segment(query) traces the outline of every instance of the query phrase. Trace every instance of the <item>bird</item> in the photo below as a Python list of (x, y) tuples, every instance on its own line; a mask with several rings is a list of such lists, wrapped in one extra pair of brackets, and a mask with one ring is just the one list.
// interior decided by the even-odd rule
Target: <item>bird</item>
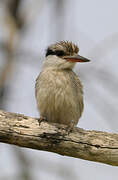
[(82, 114), (84, 106), (83, 99), (83, 86), (79, 78), (73, 70), (74, 67), (77, 62), (83, 63), (84, 62), (89, 62), (90, 60), (86, 58), (81, 56), (78, 54), (79, 50), (79, 47), (74, 43), (70, 41), (61, 41), (54, 44), (51, 44), (46, 50), (45, 60), (43, 62), (42, 70), (36, 80), (35, 89), (35, 95), (37, 103), (37, 106), (40, 113), (40, 119), (39, 121), (45, 120), (50, 123), (56, 123), (66, 125), (70, 130), (74, 128), (77, 124)]

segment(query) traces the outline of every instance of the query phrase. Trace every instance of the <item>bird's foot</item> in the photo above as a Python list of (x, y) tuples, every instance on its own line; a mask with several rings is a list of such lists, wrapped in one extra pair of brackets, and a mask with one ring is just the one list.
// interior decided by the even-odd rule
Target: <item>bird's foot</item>
[(66, 131), (66, 135), (69, 135), (71, 132), (72, 134), (72, 132), (74, 128), (74, 126), (69, 126), (71, 125), (67, 126), (65, 129)]
[(47, 123), (47, 119), (45, 117), (41, 116), (40, 117), (38, 120), (39, 125), (40, 127), (41, 122), (42, 122), (46, 121)]
[(70, 127), (70, 126), (66, 128), (67, 134), (68, 136), (71, 132), (72, 134), (73, 128), (74, 127)]
[(73, 130), (75, 126), (74, 122), (73, 120), (71, 124), (67, 126), (66, 131), (67, 131), (67, 135), (70, 135), (68, 134), (72, 133)]

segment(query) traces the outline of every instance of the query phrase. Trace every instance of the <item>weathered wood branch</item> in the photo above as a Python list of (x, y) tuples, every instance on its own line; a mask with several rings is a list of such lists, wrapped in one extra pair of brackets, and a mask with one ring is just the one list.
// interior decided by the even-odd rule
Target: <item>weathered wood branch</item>
[(114, 134), (105, 132), (95, 131), (89, 131), (78, 128), (75, 128), (72, 132), (68, 134), (66, 130), (66, 127), (61, 125), (55, 124), (50, 124), (46, 122), (42, 122), (39, 127), (38, 119), (25, 116), (20, 114), (4, 112), (5, 111), (0, 111), (0, 142), (12, 144), (28, 148), (53, 152), (63, 155), (79, 158), (92, 161), (99, 162), (116, 166), (118, 166), (118, 134)]

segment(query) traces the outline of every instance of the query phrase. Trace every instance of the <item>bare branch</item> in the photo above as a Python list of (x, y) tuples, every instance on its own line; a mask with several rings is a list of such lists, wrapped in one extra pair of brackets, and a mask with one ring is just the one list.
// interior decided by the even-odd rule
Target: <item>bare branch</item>
[(92, 161), (99, 162), (112, 165), (114, 166), (118, 166), (118, 134), (96, 131), (89, 131), (78, 128), (74, 128), (72, 132), (68, 134), (65, 126), (57, 124), (50, 124), (46, 122), (42, 122), (40, 126), (39, 127), (38, 120), (38, 119), (25, 116), (20, 114), (4, 112), (5, 111), (0, 111), (0, 142), (2, 142), (17, 145), (23, 147), (46, 151), (53, 152), (63, 155), (79, 158)]

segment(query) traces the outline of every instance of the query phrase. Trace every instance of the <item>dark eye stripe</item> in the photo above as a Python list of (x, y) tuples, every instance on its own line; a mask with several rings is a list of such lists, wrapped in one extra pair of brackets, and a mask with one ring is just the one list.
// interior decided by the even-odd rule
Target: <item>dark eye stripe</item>
[(46, 56), (50, 55), (54, 55), (55, 54), (52, 50), (48, 49), (47, 48)]
[(46, 56), (50, 55), (63, 56), (65, 55), (65, 52), (61, 50), (52, 51), (51, 49), (47, 49)]

